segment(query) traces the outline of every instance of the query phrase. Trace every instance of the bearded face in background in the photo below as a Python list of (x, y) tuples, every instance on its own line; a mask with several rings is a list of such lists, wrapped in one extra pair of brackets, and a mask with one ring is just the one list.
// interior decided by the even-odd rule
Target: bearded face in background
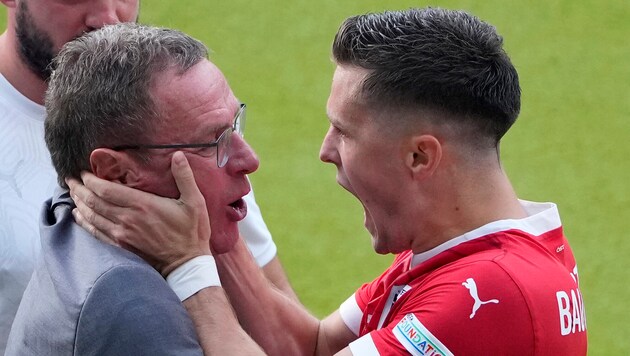
[(16, 14), (16, 31), (18, 42), (18, 52), (21, 58), (35, 74), (39, 76), (43, 81), (49, 78), (51, 71), (50, 65), (55, 55), (53, 42), (51, 37), (37, 26), (34, 21), (25, 2), (20, 2)]

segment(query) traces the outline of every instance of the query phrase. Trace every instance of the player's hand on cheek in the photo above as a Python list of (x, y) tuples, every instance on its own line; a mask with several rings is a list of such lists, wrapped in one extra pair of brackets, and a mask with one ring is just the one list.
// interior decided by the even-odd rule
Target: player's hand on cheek
[(177, 152), (172, 156), (171, 169), (180, 193), (179, 199), (165, 198), (101, 179), (88, 172), (81, 173), (83, 184), (75, 179), (67, 179), (67, 183), (70, 188), (71, 195), (77, 207), (73, 212), (76, 222), (101, 241), (122, 247), (139, 255), (165, 276), (181, 264), (197, 256), (210, 254), (210, 226), (205, 201), (197, 186), (191, 169), (183, 153)]

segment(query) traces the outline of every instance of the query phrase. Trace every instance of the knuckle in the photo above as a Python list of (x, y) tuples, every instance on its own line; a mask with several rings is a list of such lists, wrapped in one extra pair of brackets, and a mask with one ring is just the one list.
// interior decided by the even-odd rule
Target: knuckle
[(123, 214), (117, 218), (117, 224), (122, 227), (133, 226), (132, 216), (129, 214)]
[(94, 224), (96, 219), (96, 216), (94, 212), (90, 210), (83, 213), (82, 214), (85, 221), (91, 224)]
[(88, 208), (93, 209), (95, 208), (96, 204), (96, 198), (94, 195), (90, 194), (91, 195), (87, 195), (84, 200), (84, 203)]
[(87, 229), (90, 234), (94, 236), (98, 236), (98, 231), (95, 226), (91, 225), (89, 225)]
[(114, 241), (118, 242), (125, 241), (126, 234), (125, 233), (124, 229), (123, 229), (116, 228), (111, 231), (111, 236), (110, 236)]

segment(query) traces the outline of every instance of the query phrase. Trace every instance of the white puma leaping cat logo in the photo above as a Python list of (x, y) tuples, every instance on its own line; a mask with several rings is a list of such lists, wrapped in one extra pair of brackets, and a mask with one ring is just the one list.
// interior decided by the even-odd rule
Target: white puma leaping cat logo
[(491, 299), (486, 301), (483, 301), (479, 298), (476, 283), (473, 278), (469, 278), (461, 284), (466, 287), (469, 291), (471, 296), (474, 300), (474, 304), (472, 309), (472, 313), (470, 315), (470, 320), (474, 317), (477, 311), (482, 305), (492, 303), (498, 304), (499, 300), (495, 299)]

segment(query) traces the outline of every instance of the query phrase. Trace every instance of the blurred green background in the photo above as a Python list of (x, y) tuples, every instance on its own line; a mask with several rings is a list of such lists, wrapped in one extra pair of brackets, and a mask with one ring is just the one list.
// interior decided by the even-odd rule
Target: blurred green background
[[(432, 6), (467, 10), (496, 26), (521, 77), (523, 95), (521, 116), (502, 143), (502, 159), (519, 195), (525, 199), (558, 203), (566, 232), (578, 260), (582, 293), (586, 304), (590, 355), (630, 354), (630, 245), (628, 229), (630, 202), (630, 4), (628, 0), (471, 1), (331, 1), (252, 1), (236, 0), (216, 2), (142, 0), (141, 22), (181, 29), (206, 43), (213, 51), (211, 58), (223, 71), (237, 96), (248, 105), (247, 139), (260, 156), (261, 168), (251, 177), (259, 203), (279, 249), (280, 256), (293, 285), (304, 304), (320, 318), (337, 308), (357, 287), (378, 275), (392, 261), (392, 256), (378, 256), (372, 251), (370, 238), (363, 226), (363, 211), (358, 202), (335, 183), (335, 168), (320, 162), (317, 154), (328, 125), (324, 111), (334, 67), (330, 59), (330, 45), (339, 24), (348, 16), (387, 9)], [(0, 24), (4, 29), (6, 8), (0, 6)]]

